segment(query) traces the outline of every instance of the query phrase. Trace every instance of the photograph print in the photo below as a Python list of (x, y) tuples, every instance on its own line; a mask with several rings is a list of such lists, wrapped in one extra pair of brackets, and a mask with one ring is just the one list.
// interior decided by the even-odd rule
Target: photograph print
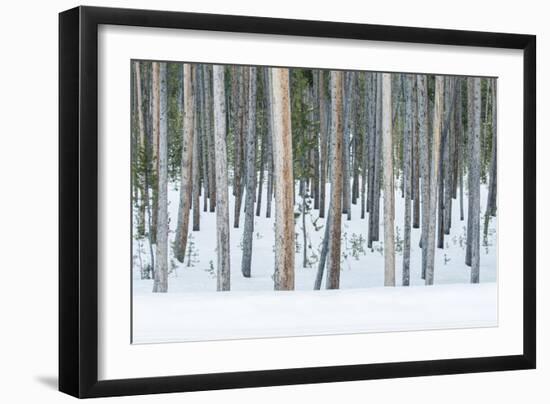
[(497, 78), (407, 73), (132, 60), (130, 64), (131, 146), (132, 344), (285, 337), (486, 327), (497, 327)]

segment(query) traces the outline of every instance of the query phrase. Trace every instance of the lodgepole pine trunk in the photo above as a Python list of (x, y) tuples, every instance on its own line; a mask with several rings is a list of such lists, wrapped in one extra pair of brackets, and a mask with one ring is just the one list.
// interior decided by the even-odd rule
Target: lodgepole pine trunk
[(246, 118), (245, 109), (247, 82), (245, 73), (248, 69), (245, 67), (239, 67), (238, 86), (239, 90), (238, 113), (238, 129), (235, 134), (234, 139), (234, 152), (235, 156), (234, 165), (234, 187), (233, 192), (235, 195), (234, 218), (234, 228), (239, 228), (242, 197), (242, 183), (243, 163), (242, 159), (243, 155), (243, 147), (245, 128), (245, 120)]
[(276, 179), (275, 184), (275, 271), (274, 290), (294, 290), (294, 260), (295, 242), (293, 200), (292, 134), (290, 104), (289, 71), (283, 68), (272, 68), (271, 73), (271, 99), (270, 106), (272, 110), (273, 124), (273, 152), (274, 170)]
[(248, 84), (249, 88), (248, 107), (248, 118), (246, 142), (246, 189), (245, 212), (245, 219), (243, 237), (243, 253), (241, 270), (244, 277), (251, 277), (252, 246), (254, 227), (254, 205), (256, 182), (256, 67), (250, 67)]
[(490, 169), (489, 192), (487, 202), (486, 214), (495, 217), (497, 210), (497, 138), (497, 114), (496, 107), (497, 109), (496, 87), (496, 79), (492, 79), (491, 89), (492, 117), (492, 139), (491, 162)]
[(204, 95), (204, 106), (203, 113), (205, 116), (205, 124), (204, 133), (207, 139), (208, 162), (209, 188), (209, 212), (215, 212), (216, 196), (215, 167), (214, 145), (214, 141), (212, 119), (212, 90), (211, 67), (207, 65), (203, 65)]
[(273, 117), (271, 89), (271, 81), (270, 68), (264, 68), (264, 79), (265, 99), (267, 115), (267, 162), (268, 170), (266, 204), (266, 218), (271, 218), (271, 209), (273, 197), (274, 177), (273, 144)]
[(427, 260), (427, 247), (428, 243), (427, 238), (429, 227), (430, 205), (430, 175), (429, 150), (428, 117), (428, 89), (427, 76), (423, 75), (417, 75), (417, 97), (418, 111), (420, 160), (421, 190), (422, 219), (421, 226), (421, 239), (420, 243), (422, 248), (422, 279), (425, 279)]
[(352, 125), (353, 120), (352, 115), (352, 99), (351, 101), (353, 90), (353, 72), (344, 72), (345, 86), (343, 105), (344, 109), (344, 129), (343, 152), (343, 188), (342, 213), (347, 214), (348, 220), (351, 220), (351, 191), (350, 168), (350, 144)]
[(154, 273), (154, 278), (153, 293), (166, 293), (168, 289), (168, 204), (167, 196), (168, 188), (168, 167), (167, 160), (168, 150), (167, 111), (168, 107), (167, 88), (167, 70), (166, 63), (160, 63), (159, 68), (154, 72), (159, 76), (160, 94), (155, 94), (155, 96), (160, 95), (159, 111), (159, 117), (154, 127), (158, 126), (158, 133), (159, 137), (158, 148), (158, 203), (156, 247), (156, 267)]
[(481, 78), (473, 78), (473, 91), (474, 89), (473, 100), (474, 104), (473, 109), (474, 116), (473, 121), (474, 130), (472, 134), (472, 154), (470, 158), (470, 169), (472, 173), (471, 182), (472, 187), (468, 190), (471, 196), (471, 203), (468, 207), (468, 216), (472, 218), (472, 225), (470, 243), (471, 241), (471, 283), (479, 283), (480, 249), (480, 183), (481, 161), (480, 145), (481, 127)]
[(412, 96), (412, 137), (413, 141), (412, 146), (412, 166), (413, 164), (412, 173), (413, 177), (412, 182), (413, 218), (412, 228), (420, 228), (420, 155), (419, 144), (418, 121), (418, 111), (417, 94), (416, 77), (411, 77), (413, 89)]
[(319, 114), (320, 136), (320, 152), (319, 157), (320, 173), (319, 206), (319, 217), (324, 219), (325, 215), (326, 178), (328, 153), (327, 148), (328, 137), (327, 132), (326, 102), (325, 89), (325, 73), (321, 70), (319, 73), (319, 79), (318, 83), (319, 87)]
[(404, 169), (403, 174), (404, 196), (405, 207), (403, 251), (402, 286), (409, 286), (410, 282), (410, 267), (411, 235), (411, 196), (412, 178), (411, 155), (413, 138), (412, 134), (413, 130), (412, 91), (412, 82), (413, 78), (408, 75), (404, 75), (405, 95), (405, 117), (403, 135), (403, 165)]
[(436, 76), (435, 81), (435, 98), (434, 103), (432, 128), (433, 132), (432, 143), (432, 156), (430, 177), (429, 198), (429, 220), (427, 232), (426, 242), (423, 246), (427, 251), (427, 258), (425, 280), (425, 285), (433, 285), (434, 281), (435, 242), (435, 229), (437, 209), (438, 184), (441, 137), (441, 129), (443, 117), (443, 104), (444, 78), (441, 76)]
[(382, 141), (383, 159), (384, 213), (384, 286), (395, 286), (395, 258), (394, 229), (395, 212), (394, 201), (393, 149), (392, 128), (392, 105), (391, 82), (391, 74), (383, 73), (382, 76)]
[(339, 71), (330, 71), (331, 79), (330, 78), (331, 91), (331, 143), (332, 157), (331, 168), (331, 195), (329, 215), (331, 227), (327, 261), (327, 270), (326, 289), (339, 289), (340, 273), (341, 227), (342, 215), (343, 151), (344, 133), (342, 120), (343, 106), (343, 72)]
[[(194, 231), (200, 231), (200, 187), (201, 185), (200, 180), (199, 141), (199, 127), (198, 123), (199, 121), (198, 117), (199, 117), (200, 104), (197, 97), (196, 96), (194, 104), (195, 110), (194, 116), (197, 117), (194, 121), (193, 148), (192, 173), (192, 208), (193, 212), (192, 229)], [(195, 87), (198, 87), (198, 80), (195, 80)]]
[(174, 255), (179, 262), (183, 263), (185, 256), (188, 236), (189, 214), (191, 203), (192, 185), (191, 168), (193, 156), (194, 116), (194, 91), (193, 84), (194, 68), (192, 64), (183, 64), (184, 74), (183, 84), (184, 90), (184, 109), (182, 147), (181, 174), (178, 219), (174, 247)]
[(230, 241), (228, 179), (226, 143), (226, 108), (224, 70), (224, 66), (216, 65), (213, 68), (213, 89), (214, 117), (215, 167), (215, 172), (217, 189), (216, 196), (216, 217), (217, 239), (217, 291), (226, 291), (230, 290)]

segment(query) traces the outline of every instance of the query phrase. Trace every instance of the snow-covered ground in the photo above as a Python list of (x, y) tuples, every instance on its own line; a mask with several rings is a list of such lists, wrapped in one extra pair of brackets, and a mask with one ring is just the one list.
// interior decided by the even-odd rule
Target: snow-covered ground
[(169, 342), (247, 338), (318, 335), (372, 332), (440, 329), (444, 328), (485, 327), (497, 325), (497, 289), (495, 283), (483, 283), (478, 285), (466, 284), (443, 285), (432, 287), (415, 286), (407, 288), (390, 288), (378, 287), (366, 289), (279, 292), (221, 292), (149, 294), (136, 295), (134, 299), (133, 343)]
[[(255, 216), (251, 279), (241, 276), (243, 212), (238, 229), (233, 228), (233, 198), (230, 191), (231, 259), (231, 292), (216, 292), (216, 258), (215, 213), (201, 211), (200, 231), (190, 232), (187, 257), (183, 265), (171, 256), (168, 294), (152, 294), (152, 280), (140, 280), (140, 267), (149, 261), (149, 250), (146, 240), (133, 240), (133, 342), (151, 342), (315, 334), (486, 326), (496, 325), (496, 218), (491, 219), (486, 244), (482, 238), (480, 273), (481, 285), (470, 285), (470, 268), (464, 264), (466, 244), (466, 221), (460, 221), (459, 200), (453, 200), (453, 217), (451, 234), (445, 236), (445, 249), (436, 249), (435, 266), (435, 286), (425, 287), (421, 275), (420, 229), (411, 229), (411, 284), (419, 287), (383, 288), (383, 241), (374, 242), (372, 250), (367, 247), (368, 217), (360, 220), (360, 201), (352, 207), (352, 220), (342, 220), (342, 257), (340, 291), (312, 291), (323, 237), (325, 220), (318, 217), (318, 211), (312, 209), (306, 216), (309, 266), (303, 268), (303, 248), (302, 217), (296, 219), (297, 251), (295, 261), (296, 292), (273, 292), (273, 272), (274, 218), (265, 218), (265, 191), (263, 195), (261, 216)], [(396, 188), (396, 285), (401, 285), (404, 202)], [(169, 188), (170, 241), (174, 238), (177, 215), (179, 192), (173, 184)], [(481, 209), (483, 215), (487, 193), (486, 186), (481, 185)], [(326, 315), (321, 315), (324, 306), (338, 305)], [(464, 212), (467, 219), (467, 192), (464, 196)], [(297, 196), (295, 212), (299, 212), (301, 199)], [(380, 219), (380, 239), (383, 240), (383, 221)]]

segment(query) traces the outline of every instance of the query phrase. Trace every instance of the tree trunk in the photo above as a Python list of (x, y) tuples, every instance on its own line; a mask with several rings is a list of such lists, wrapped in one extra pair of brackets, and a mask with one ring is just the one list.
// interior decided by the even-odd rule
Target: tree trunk
[(152, 62), (152, 75), (151, 79), (152, 85), (151, 91), (152, 109), (152, 149), (151, 170), (152, 192), (152, 204), (151, 235), (153, 244), (156, 244), (156, 240), (158, 216), (158, 147), (160, 124), (160, 85), (159, 62)]
[(248, 117), (246, 147), (246, 190), (245, 213), (245, 218), (243, 238), (243, 253), (241, 270), (244, 277), (251, 277), (252, 246), (254, 227), (254, 205), (256, 181), (256, 91), (256, 67), (250, 67), (249, 77)]
[(167, 96), (167, 78), (166, 63), (160, 63), (160, 68), (155, 69), (155, 74), (159, 74), (160, 82), (160, 94), (155, 94), (155, 97), (160, 95), (159, 116), (158, 122), (159, 138), (158, 148), (159, 152), (158, 157), (158, 215), (156, 245), (156, 267), (154, 273), (154, 281), (153, 292), (166, 293), (168, 288), (168, 210), (167, 192), (168, 190), (168, 169), (167, 160), (168, 150), (167, 111), (168, 107)]
[(290, 103), (289, 72), (286, 68), (272, 68), (271, 73), (271, 106), (273, 121), (273, 156), (275, 176), (275, 274), (274, 290), (293, 290), (295, 286), (294, 275), (294, 257), (295, 243), (293, 197), (292, 135)]
[(273, 195), (274, 174), (273, 148), (273, 116), (271, 96), (271, 81), (270, 68), (264, 68), (264, 85), (265, 91), (267, 118), (267, 159), (268, 173), (267, 184), (266, 207), (266, 218), (271, 218), (271, 210)]
[(183, 83), (184, 89), (184, 108), (182, 149), (180, 194), (179, 201), (178, 218), (175, 241), (175, 248), (174, 255), (179, 262), (183, 263), (186, 251), (188, 235), (189, 213), (191, 203), (192, 185), (191, 168), (193, 156), (192, 151), (193, 151), (194, 121), (194, 91), (193, 84), (194, 68), (192, 64), (184, 64), (184, 79)]
[(246, 74), (247, 68), (243, 67), (239, 67), (239, 71), (238, 86), (239, 90), (238, 115), (238, 129), (235, 134), (234, 139), (234, 151), (235, 155), (234, 166), (234, 189), (233, 191), (235, 195), (234, 218), (234, 228), (239, 228), (242, 197), (242, 169), (243, 165), (242, 158), (243, 143), (244, 139), (245, 119), (246, 88), (249, 86), (246, 79)]
[(402, 286), (409, 286), (410, 282), (410, 252), (411, 248), (410, 244), (411, 234), (411, 194), (412, 180), (411, 153), (413, 137), (412, 134), (413, 130), (412, 91), (412, 77), (408, 75), (404, 76), (405, 84), (405, 118), (403, 136), (403, 168), (404, 166), (403, 176), (405, 212), (403, 251)]
[(214, 124), (215, 156), (215, 170), (217, 191), (216, 194), (216, 217), (217, 239), (217, 291), (226, 291), (230, 290), (230, 242), (228, 186), (227, 158), (226, 143), (226, 108), (224, 70), (224, 66), (213, 65), (213, 78)]
[(343, 72), (339, 71), (331, 71), (331, 121), (331, 143), (332, 154), (331, 193), (330, 209), (329, 213), (331, 225), (327, 270), (326, 289), (338, 289), (340, 278), (340, 260), (341, 238), (342, 196), (342, 186), (343, 150), (342, 150), (344, 134), (342, 122), (343, 96)]
[(492, 141), (491, 160), (490, 171), (489, 192), (487, 202), (487, 215), (496, 216), (497, 206), (497, 134), (497, 114), (496, 107), (497, 109), (496, 86), (496, 79), (492, 79), (491, 91), (492, 113)]
[(384, 198), (384, 286), (395, 286), (395, 255), (394, 232), (394, 187), (393, 164), (392, 116), (391, 74), (386, 73), (382, 73), (382, 138), (383, 160), (384, 167), (383, 174)]
[(441, 130), (443, 115), (443, 102), (444, 80), (443, 76), (436, 76), (435, 81), (435, 94), (432, 130), (433, 130), (432, 145), (432, 155), (430, 179), (429, 212), (429, 222), (427, 232), (426, 242), (423, 246), (427, 251), (427, 258), (425, 280), (425, 285), (433, 285), (434, 281), (435, 242), (435, 228), (437, 209), (437, 201), (440, 152), (441, 134)]
[(471, 183), (472, 187), (468, 190), (471, 195), (471, 203), (468, 207), (468, 216), (472, 218), (471, 243), (471, 283), (479, 283), (480, 249), (480, 172), (481, 166), (480, 141), (481, 123), (480, 125), (481, 103), (481, 91), (480, 78), (471, 78), (468, 80), (473, 80), (473, 87), (474, 93), (473, 97), (474, 105), (474, 117), (473, 121), (474, 131), (470, 134), (473, 136), (472, 141), (472, 154), (470, 157), (470, 169), (472, 173)]
[[(199, 127), (198, 125), (199, 119), (194, 119), (193, 151), (192, 153), (194, 157), (192, 161), (192, 190), (193, 194), (192, 197), (193, 221), (192, 227), (193, 231), (200, 231), (200, 185), (199, 146)], [(199, 117), (200, 102), (197, 102), (198, 97), (196, 97), (194, 102), (195, 106), (195, 116)], [(198, 82), (195, 80), (195, 87), (198, 87)]]
[(319, 207), (319, 218), (325, 218), (325, 205), (326, 183), (327, 161), (327, 144), (328, 140), (327, 131), (326, 105), (325, 86), (325, 73), (321, 70), (319, 73), (319, 114), (320, 136), (320, 153), (319, 157), (320, 173)]
[(208, 159), (209, 191), (209, 211), (214, 213), (216, 201), (215, 162), (214, 139), (213, 133), (212, 116), (212, 95), (211, 72), (211, 68), (207, 65), (203, 65), (204, 95), (204, 99), (205, 107), (203, 111), (205, 115), (205, 126), (204, 130), (208, 143)]
[[(138, 166), (140, 170), (147, 171), (146, 162), (145, 126), (144, 121), (142, 95), (141, 70), (140, 68), (141, 62), (134, 62), (135, 70), (136, 98), (138, 117), (138, 133), (137, 152)], [(141, 199), (139, 204), (138, 223), (137, 227), (139, 236), (143, 236), (145, 233), (145, 210), (147, 203), (146, 199), (148, 196), (147, 185), (145, 181), (138, 177), (138, 186), (141, 195)]]
[(344, 129), (343, 152), (343, 188), (342, 213), (347, 214), (349, 220), (351, 220), (351, 200), (350, 202), (351, 195), (350, 166), (350, 142), (353, 118), (352, 117), (352, 103), (351, 99), (353, 91), (353, 72), (345, 72), (344, 75), (346, 88), (344, 93), (346, 98), (343, 100), (344, 106)]
[(429, 228), (430, 206), (430, 173), (429, 152), (428, 115), (428, 89), (427, 76), (423, 75), (417, 75), (417, 96), (418, 112), (419, 134), (421, 185), (421, 200), (422, 208), (421, 239), (420, 243), (422, 248), (422, 279), (425, 279), (427, 260), (427, 247), (428, 243), (427, 238)]

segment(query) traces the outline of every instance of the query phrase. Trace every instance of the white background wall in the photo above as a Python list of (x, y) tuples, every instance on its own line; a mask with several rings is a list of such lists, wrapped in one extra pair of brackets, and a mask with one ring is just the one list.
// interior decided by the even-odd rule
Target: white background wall
[[(58, 38), (57, 13), (77, 5), (77, 2), (63, 0), (55, 3), (34, 1), (4, 2), (1, 10), (0, 38), (2, 58), (0, 64), (0, 222), (0, 400), (6, 403), (30, 402), (51, 403), (69, 402), (69, 397), (57, 392), (57, 42)], [(537, 403), (548, 403), (550, 395), (545, 385), (550, 379), (550, 321), (547, 314), (550, 303), (550, 277), (547, 270), (550, 238), (544, 230), (550, 223), (548, 211), (543, 208), (550, 202), (550, 192), (545, 187), (550, 170), (550, 161), (539, 151), (538, 174), (538, 370), (297, 386), (149, 396), (110, 399), (111, 402), (154, 403), (186, 402), (191, 403), (223, 402), (256, 403), (313, 401), (318, 402), (421, 402), (425, 403), (508, 402), (527, 401)], [(547, 20), (549, 14), (543, 1), (525, 0), (510, 5), (495, 1), (461, 0), (444, 4), (435, 0), (365, 2), (345, 0), (335, 2), (279, 0), (270, 3), (251, 0), (204, 0), (193, 2), (158, 0), (154, 2), (112, 0), (108, 1), (91, 1), (88, 5), (176, 10), (426, 27), (526, 33), (536, 34), (538, 43), (538, 148), (541, 152), (550, 148), (550, 140), (544, 135), (550, 128), (545, 112), (550, 110), (550, 103), (541, 96), (550, 90), (550, 27)]]

